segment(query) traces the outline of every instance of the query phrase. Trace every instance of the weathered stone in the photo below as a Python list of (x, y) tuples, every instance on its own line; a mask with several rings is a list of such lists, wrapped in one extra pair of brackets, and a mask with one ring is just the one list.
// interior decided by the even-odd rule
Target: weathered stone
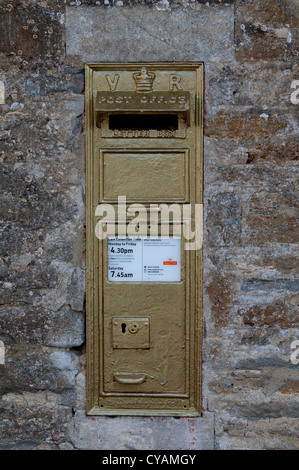
[(213, 250), (209, 250), (209, 257), (214, 266), (219, 269), (223, 265), (230, 272), (238, 273), (242, 283), (244, 277), (251, 279), (271, 279), (269, 280), (279, 279), (289, 281), (295, 280), (297, 276), (298, 255), (294, 250), (292, 245), (284, 244), (275, 244), (275, 250), (270, 246), (232, 246), (213, 248)]
[(21, 300), (31, 296), (29, 292), (28, 294), (23, 290), (27, 290), (29, 285), (31, 289), (36, 289), (51, 288), (55, 287), (57, 280), (57, 276), (54, 270), (49, 267), (48, 268), (39, 266), (18, 266), (14, 267), (6, 267), (1, 270), (1, 281), (3, 288), (3, 296), (0, 303), (6, 303), (10, 300), (14, 299)]
[[(47, 54), (55, 54), (62, 55), (63, 47), (62, 39), (63, 35), (59, 18), (59, 9), (63, 6), (63, 1), (53, 2), (52, 8), (47, 5), (38, 4), (25, 6), (21, 0), (17, 0), (12, 3), (6, 2), (1, 7), (1, 28), (2, 32), (0, 52), (10, 55), (17, 54), (28, 61)], [(57, 8), (53, 8), (54, 4)]]
[(232, 395), (230, 394), (240, 395), (240, 390), (242, 389), (259, 390), (263, 385), (265, 380), (263, 376), (255, 374), (256, 375), (249, 375), (242, 377), (238, 376), (234, 376), (234, 374), (230, 374), (229, 376), (223, 377), (219, 373), (219, 379), (214, 380), (209, 382), (208, 385), (209, 390), (217, 394), (226, 395)]
[(37, 73), (26, 78), (23, 84), (24, 93), (31, 95), (35, 97), (46, 96), (51, 93), (62, 93), (66, 91), (80, 94), (84, 92), (84, 70), (79, 70), (73, 67), (62, 66), (61, 69), (55, 70), (42, 70), (41, 73)]
[(33, 226), (37, 229), (42, 228), (55, 222), (55, 214), (59, 213), (62, 218), (61, 222), (65, 222), (73, 217), (77, 209), (71, 200), (67, 201), (67, 195), (62, 195), (58, 192), (53, 194), (45, 193), (44, 188), (45, 178), (35, 177), (26, 171), (20, 169), (12, 173), (5, 170), (2, 172), (3, 204), (1, 212), (1, 216), (5, 221), (10, 222), (14, 221), (23, 227), (29, 228)]
[(298, 324), (298, 309), (290, 304), (279, 302), (275, 302), (277, 303), (266, 305), (256, 305), (247, 309), (248, 310), (241, 309), (240, 314), (242, 315), (244, 324), (257, 327), (276, 326), (283, 329), (288, 328), (296, 327)]
[[(273, 264), (273, 268), (282, 273), (288, 273), (288, 274), (292, 273), (292, 271), (296, 270), (296, 266), (298, 263), (297, 257), (295, 252), (294, 256), (291, 256), (286, 254), (284, 257), (276, 256), (272, 258)], [(269, 258), (265, 256), (264, 261), (265, 265), (267, 265)]]
[(262, 191), (252, 196), (248, 202), (249, 209), (247, 219), (248, 231), (251, 241), (255, 243), (262, 241), (284, 243), (296, 243), (298, 230), (298, 209), (296, 206), (296, 196), (292, 192), (281, 194), (277, 192), (270, 194)]
[[(233, 61), (233, 10), (230, 4), (217, 7), (192, 3), (187, 8), (183, 6), (171, 7), (160, 10), (153, 5), (134, 5), (134, 12), (131, 16), (131, 6), (125, 10), (114, 6), (110, 8), (90, 8), (82, 6), (79, 10), (75, 8), (66, 8), (66, 33), (67, 55), (78, 57), (80, 61), (88, 63), (110, 61), (112, 56), (115, 61), (151, 61), (153, 57), (159, 57), (159, 61), (201, 61), (212, 60)], [(106, 32), (98, 35), (98, 31)]]
[(0, 445), (0, 450), (31, 450), (35, 448), (38, 443), (38, 442), (31, 440), (17, 440), (5, 445)]
[(75, 383), (75, 377), (78, 369), (78, 357), (76, 352), (38, 346), (34, 346), (27, 344), (21, 347), (16, 343), (12, 345), (5, 345), (5, 363), (2, 367), (1, 373), (0, 394), (12, 393), (15, 392), (22, 393), (23, 391), (30, 392), (44, 391), (48, 390), (57, 393), (61, 393), (74, 387)]
[(233, 192), (221, 193), (223, 192), (214, 195), (210, 202), (208, 200), (207, 216), (209, 239), (209, 244), (212, 246), (218, 246), (238, 245), (240, 240), (240, 233), (241, 229), (240, 224), (240, 205), (236, 196)]
[(59, 449), (62, 450), (74, 450), (74, 446), (69, 442), (67, 442), (59, 444)]
[(0, 428), (1, 446), (10, 449), (24, 449), (35, 448), (44, 441), (53, 441), (53, 443), (61, 441), (63, 442), (62, 435), (68, 436), (67, 427), (72, 415), (68, 408), (59, 406), (56, 404), (57, 394), (45, 391), (36, 393), (28, 392), (4, 394), (1, 398), (0, 403), (1, 415), (6, 417), (1, 422)]
[[(118, 449), (298, 449), (298, 366), (291, 361), (292, 345), (298, 338), (298, 292), (297, 217), (298, 105), (293, 100), (299, 69), (296, 63), (299, 19), (297, 0), (160, 0), (99, 1), (95, 0), (4, 0), (0, 7), (2, 34), (0, 40), (0, 129), (2, 248), (0, 264), (1, 276), (0, 347), (4, 343), (4, 364), (0, 363), (0, 448), (18, 450)], [(105, 62), (204, 61), (204, 181), (205, 195), (202, 376), (202, 418), (86, 417), (86, 364), (84, 322), (85, 304), (85, 260), (84, 63)]]
[(229, 322), (229, 309), (232, 297), (231, 286), (229, 281), (225, 278), (215, 274), (210, 283), (206, 288), (210, 298), (213, 322), (215, 327), (220, 327), (227, 326)]
[(198, 418), (182, 418), (178, 419), (172, 418), (157, 418), (153, 417), (149, 419), (141, 417), (116, 417), (113, 419), (86, 417), (83, 411), (77, 411), (75, 415), (75, 424), (73, 440), (75, 447), (85, 450), (158, 450), (162, 449), (169, 450), (209, 450), (214, 448), (214, 437), (211, 431), (214, 418), (213, 413), (204, 413), (202, 417)]
[(242, 291), (247, 292), (254, 290), (270, 291), (272, 290), (298, 292), (299, 288), (299, 281), (293, 281), (278, 279), (273, 280), (265, 279), (247, 279), (243, 281), (241, 288)]
[(293, 42), (292, 34), (298, 26), (298, 15), (296, 15), (296, 7), (291, 1), (267, 0), (263, 0), (257, 5), (253, 2), (242, 2), (242, 0), (237, 0), (236, 17), (236, 34), (237, 46), (236, 55), (239, 60), (262, 59), (274, 59), (292, 55), (292, 49), (296, 50), (296, 46)]
[(251, 359), (243, 360), (239, 361), (236, 365), (236, 369), (242, 369), (259, 370), (265, 368), (271, 367), (272, 368), (280, 368), (284, 367), (294, 369), (296, 368), (296, 365), (291, 363), (290, 361), (286, 362), (279, 358), (273, 357), (264, 357), (266, 358)]
[(252, 346), (255, 345), (260, 345), (265, 346), (270, 343), (271, 339), (271, 337), (268, 332), (262, 332), (259, 330), (256, 331), (255, 330), (244, 333), (241, 340), (241, 344)]
[(299, 154), (298, 147), (294, 141), (289, 142), (283, 141), (272, 145), (267, 143), (262, 146), (258, 146), (248, 149), (247, 155), (248, 156), (246, 164), (254, 164), (264, 162), (274, 162), (278, 164), (283, 164), (287, 162), (297, 161), (299, 158)]
[(279, 369), (274, 370), (272, 369), (266, 369), (266, 374), (268, 374), (268, 378), (267, 382), (263, 385), (263, 390), (266, 396), (270, 396), (277, 395), (277, 392), (282, 393), (286, 395), (293, 396), (299, 391), (298, 368), (297, 370)]
[(278, 418), (283, 416), (295, 418), (299, 418), (299, 407), (298, 403), (294, 402), (284, 404), (280, 403), (279, 404), (261, 403), (246, 405), (233, 405), (230, 413), (234, 416), (246, 418), (251, 420), (253, 419)]
[[(247, 202), (249, 193), (267, 191), (267, 195), (273, 193), (273, 198), (279, 189), (283, 197), (285, 193), (294, 193), (296, 181), (298, 177), (298, 170), (297, 166), (293, 165), (291, 171), (287, 166), (263, 165), (222, 165), (220, 161), (218, 164), (213, 167), (207, 176), (208, 181), (210, 186), (207, 189), (210, 193), (217, 188), (217, 192), (223, 188), (237, 188), (242, 195), (246, 190)], [(239, 183), (242, 182), (242, 187)]]
[[(265, 396), (265, 390), (271, 379), (277, 372), (282, 378), (293, 378), (293, 374), (297, 373), (298, 365), (292, 363), (291, 358), (292, 351), (291, 346), (293, 340), (296, 335), (296, 329), (283, 332), (284, 340), (278, 334), (278, 327), (269, 327), (264, 329), (243, 327), (236, 328), (231, 325), (222, 329), (225, 340), (217, 334), (217, 330), (210, 328), (210, 333), (204, 344), (203, 359), (205, 368), (204, 372), (209, 378), (209, 383), (215, 383), (219, 380), (220, 385), (226, 384), (233, 385), (221, 398), (223, 402), (227, 400), (234, 401), (229, 395), (239, 393), (239, 398), (249, 402), (255, 399), (253, 394), (258, 392), (260, 397)], [(217, 410), (219, 405), (214, 400), (214, 396), (208, 393), (209, 411)], [(247, 357), (250, 350), (250, 358)]]
[(76, 268), (73, 272), (68, 292), (69, 300), (72, 310), (83, 311), (83, 307), (85, 296), (85, 271), (80, 268)]
[(291, 296), (289, 299), (289, 301), (291, 304), (292, 305), (299, 307), (299, 295), (293, 295), (295, 296)]
[(294, 393), (298, 394), (299, 392), (299, 384), (298, 375), (297, 377), (293, 379), (289, 379), (285, 380), (283, 384), (280, 388), (280, 392), (284, 394)]
[(31, 449), (34, 450), (38, 450), (36, 451), (44, 450), (48, 451), (49, 450), (59, 450), (59, 446), (57, 444), (53, 443), (50, 443), (44, 442)]
[[(206, 65), (208, 72), (206, 81), (205, 98), (205, 109), (208, 117), (215, 114), (220, 107), (228, 110), (238, 105), (240, 111), (245, 111), (245, 107), (257, 117), (263, 116), (265, 120), (272, 115), (273, 111), (284, 114), (287, 111), (291, 112), (295, 110), (290, 98), (291, 88), (291, 81), (296, 78), (297, 74), (292, 72), (293, 68), (292, 62), (287, 63), (283, 60), (268, 61), (263, 60), (256, 62), (237, 62), (225, 64), (221, 62), (212, 66), (208, 62)], [(271, 135), (271, 139), (268, 144), (271, 147), (273, 135)], [(261, 144), (261, 151), (263, 147)]]
[(2, 306), (0, 309), (0, 338), (5, 337), (5, 345), (14, 345), (17, 337), (19, 345), (29, 344), (37, 344), (49, 346), (69, 348), (81, 346), (85, 342), (84, 329), (84, 317), (82, 313), (75, 312), (66, 307), (61, 308), (58, 312), (47, 311), (33, 306), (24, 305), (14, 307)]
[(234, 450), (238, 449), (251, 450), (260, 450), (264, 449), (271, 450), (298, 450), (299, 438), (298, 419), (294, 418), (271, 418), (264, 421), (260, 420), (250, 420), (234, 418), (225, 415), (217, 418), (216, 427), (219, 438), (218, 449)]
[(275, 134), (277, 131), (285, 128), (286, 124), (274, 116), (267, 119), (264, 117), (248, 115), (246, 116), (236, 116), (227, 114), (219, 113), (214, 119), (208, 120), (205, 129), (205, 135), (208, 137), (214, 137), (239, 140), (242, 139), (253, 139), (257, 140), (259, 138), (264, 137), (270, 134)]

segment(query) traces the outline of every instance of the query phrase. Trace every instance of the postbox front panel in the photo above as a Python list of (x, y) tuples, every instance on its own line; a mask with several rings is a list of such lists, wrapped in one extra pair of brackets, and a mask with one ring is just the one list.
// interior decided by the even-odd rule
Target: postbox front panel
[[(201, 203), (202, 115), (202, 64), (100, 64), (86, 66), (87, 223), (87, 414), (108, 414), (199, 416), (200, 409), (201, 249), (186, 249), (185, 227), (194, 223), (194, 206)], [(164, 209), (175, 206), (176, 212), (166, 220)], [(189, 219), (183, 216), (186, 204), (192, 208)], [(136, 206), (143, 206), (138, 209), (138, 224), (136, 217)], [(119, 201), (126, 202), (120, 209)], [(166, 223), (169, 230), (165, 236)]]
[(116, 149), (102, 149), (100, 154), (102, 181), (101, 187), (102, 191), (101, 197), (104, 202), (117, 202), (118, 195), (126, 195), (127, 201), (133, 202), (164, 201), (162, 200), (182, 202), (189, 200), (188, 189), (188, 176), (189, 154), (188, 149), (158, 149), (147, 148), (141, 149)]

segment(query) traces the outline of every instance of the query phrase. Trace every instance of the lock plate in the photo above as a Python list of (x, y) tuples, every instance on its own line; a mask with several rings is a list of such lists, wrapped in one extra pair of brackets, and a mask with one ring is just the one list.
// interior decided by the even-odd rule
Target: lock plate
[(114, 349), (150, 349), (149, 321), (149, 317), (114, 317), (112, 320), (112, 331), (113, 339), (112, 341)]

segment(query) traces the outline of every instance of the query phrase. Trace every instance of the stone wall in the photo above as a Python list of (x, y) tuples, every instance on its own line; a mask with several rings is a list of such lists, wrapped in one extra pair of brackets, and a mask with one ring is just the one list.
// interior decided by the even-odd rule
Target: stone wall
[[(0, 449), (294, 449), (299, 447), (298, 428), (298, 366), (291, 360), (292, 342), (298, 339), (298, 294), (296, 247), (296, 198), (299, 100), (295, 89), (299, 74), (297, 63), (299, 10), (297, 0), (159, 0), (105, 0), (75, 1), (53, 0), (0, 0), (0, 80), (5, 90), (0, 97), (2, 229), (0, 339), (4, 346), (4, 357), (0, 364)], [(84, 64), (107, 61), (203, 61), (205, 65), (205, 122), (204, 167), (205, 222), (204, 245), (203, 349), (203, 377), (202, 418), (85, 417), (85, 205), (84, 106)]]

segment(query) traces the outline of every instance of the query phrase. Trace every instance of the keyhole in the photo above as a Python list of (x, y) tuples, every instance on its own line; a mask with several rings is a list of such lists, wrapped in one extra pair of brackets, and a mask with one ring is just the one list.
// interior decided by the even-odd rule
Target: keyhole
[(126, 324), (124, 323), (121, 324), (122, 333), (124, 334), (126, 330)]

